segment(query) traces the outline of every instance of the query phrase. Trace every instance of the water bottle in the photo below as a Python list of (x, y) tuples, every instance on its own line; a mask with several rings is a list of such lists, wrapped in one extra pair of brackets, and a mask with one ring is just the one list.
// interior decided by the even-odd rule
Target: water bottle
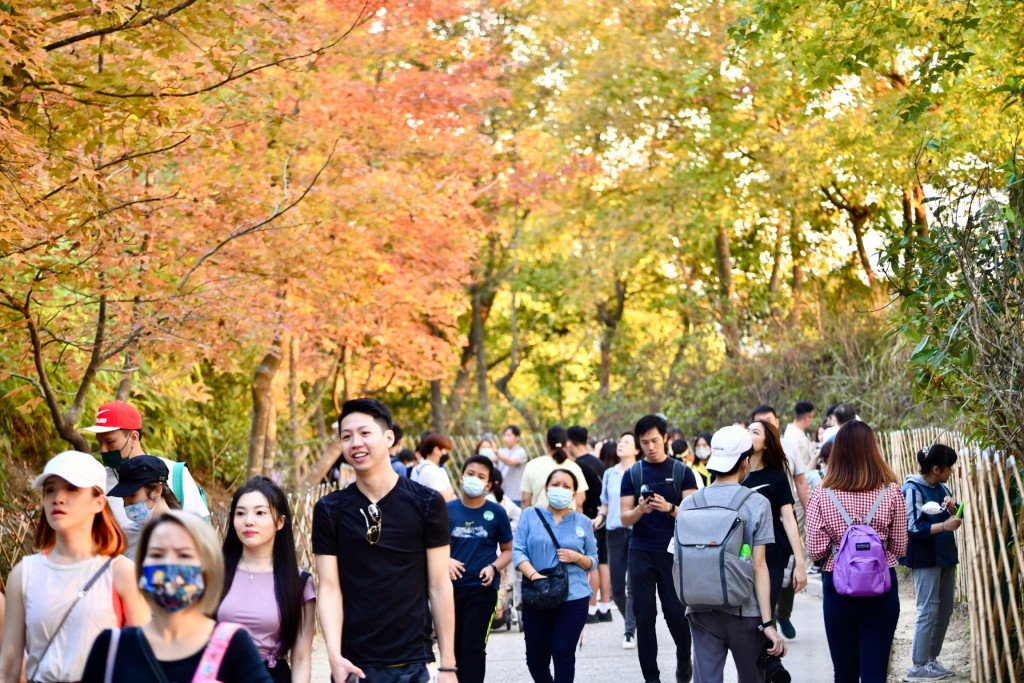
[(749, 562), (752, 554), (751, 545), (743, 543), (739, 552), (739, 557), (744, 560)]

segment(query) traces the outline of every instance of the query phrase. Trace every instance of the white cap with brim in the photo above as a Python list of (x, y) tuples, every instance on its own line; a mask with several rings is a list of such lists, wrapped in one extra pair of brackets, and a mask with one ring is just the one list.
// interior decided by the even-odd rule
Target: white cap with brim
[(55, 456), (48, 461), (42, 473), (35, 478), (32, 484), (33, 488), (42, 488), (46, 480), (52, 476), (56, 476), (79, 488), (88, 488), (97, 487), (106, 490), (106, 471), (103, 465), (90, 454), (77, 451), (65, 451)]
[(746, 428), (733, 425), (718, 430), (713, 436), (711, 442), (711, 449), (712, 453), (706, 465), (706, 469), (719, 473), (730, 472), (741, 457), (752, 449), (752, 439)]

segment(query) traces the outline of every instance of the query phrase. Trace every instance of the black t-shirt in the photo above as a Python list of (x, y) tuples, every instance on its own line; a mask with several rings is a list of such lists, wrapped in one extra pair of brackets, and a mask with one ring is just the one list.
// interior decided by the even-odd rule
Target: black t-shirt
[(757, 471), (752, 471), (742, 483), (748, 488), (755, 490), (769, 500), (772, 513), (775, 538), (775, 543), (766, 546), (766, 561), (773, 566), (785, 565), (793, 551), (781, 519), (781, 508), (786, 505), (794, 505), (794, 500), (786, 471), (762, 469)]
[[(653, 493), (659, 494), (669, 502), (678, 506), (682, 501), (682, 497), (677, 493), (673, 477), (674, 468), (679, 467), (684, 471), (682, 491), (697, 489), (696, 480), (693, 471), (681, 463), (668, 457), (662, 463), (652, 464), (644, 460), (640, 461), (642, 470), (641, 485), (647, 485)], [(654, 511), (642, 516), (634, 526), (630, 539), (630, 547), (636, 550), (668, 552), (668, 546), (674, 536), (675, 518), (665, 512)], [(634, 491), (631, 468), (622, 475), (621, 496), (634, 496), (635, 505), (640, 503), (639, 493)]]
[(582, 471), (589, 487), (585, 494), (585, 500), (582, 511), (587, 517), (593, 519), (597, 516), (601, 503), (601, 495), (603, 483), (604, 466), (599, 459), (588, 453), (578, 457), (575, 461)]
[[(123, 629), (119, 641), (112, 680), (116, 683), (136, 683), (140, 681), (151, 681), (163, 683), (160, 678), (161, 673), (167, 683), (190, 683), (200, 664), (204, 649), (182, 660), (158, 661), (139, 627)], [(224, 683), (274, 683), (248, 633), (240, 628), (233, 636), (226, 650), (216, 678)], [(82, 683), (102, 683), (105, 679), (106, 663), (111, 640), (111, 630), (105, 630), (97, 637), (89, 654), (82, 677)]]
[(399, 478), (394, 488), (377, 503), (381, 518), (380, 540), (371, 546), (366, 538), (368, 517), (363, 514), (371, 503), (354, 484), (321, 498), (314, 508), (312, 542), (313, 554), (336, 556), (344, 610), (341, 654), (359, 667), (377, 667), (433, 661), (430, 636), (431, 617), (428, 604), (427, 549), (449, 545), (449, 519), (446, 505), (440, 493), (405, 478)]

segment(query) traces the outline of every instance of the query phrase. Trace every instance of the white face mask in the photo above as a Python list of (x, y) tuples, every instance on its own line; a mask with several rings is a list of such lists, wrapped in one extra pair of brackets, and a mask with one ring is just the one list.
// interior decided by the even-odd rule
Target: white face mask
[(710, 458), (711, 452), (711, 448), (706, 446), (704, 447), (697, 447), (695, 450), (695, 456), (700, 459), (703, 460)]
[(481, 448), (479, 451), (479, 455), (485, 456), (493, 459), (495, 453), (494, 449), (490, 448)]
[(462, 479), (463, 490), (465, 494), (471, 498), (476, 498), (483, 495), (486, 485), (480, 478), (473, 476), (463, 476)]

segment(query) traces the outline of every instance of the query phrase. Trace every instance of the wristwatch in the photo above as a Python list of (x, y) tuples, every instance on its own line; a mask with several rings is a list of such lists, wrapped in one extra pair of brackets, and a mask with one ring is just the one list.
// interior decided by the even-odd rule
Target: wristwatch
[(763, 633), (765, 629), (776, 626), (776, 621), (773, 619), (758, 625), (758, 630)]
[(492, 568), (494, 571), (495, 575), (497, 575), (499, 573), (494, 563), (489, 563), (488, 566)]

